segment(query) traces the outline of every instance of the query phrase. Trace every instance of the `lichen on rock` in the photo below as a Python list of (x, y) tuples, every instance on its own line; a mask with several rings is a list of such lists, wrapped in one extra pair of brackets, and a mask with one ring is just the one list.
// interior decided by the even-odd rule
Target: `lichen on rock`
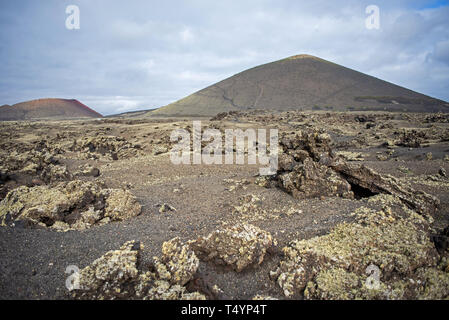
[(270, 233), (249, 224), (238, 224), (234, 226), (229, 226), (211, 233), (206, 237), (201, 237), (194, 241), (188, 242), (195, 252), (202, 260), (209, 261), (213, 261), (217, 264), (231, 266), (235, 271), (239, 272), (251, 266), (260, 265), (263, 261), (266, 251), (272, 246), (274, 242)]
[(122, 137), (112, 136), (97, 136), (95, 137), (86, 137), (73, 141), (73, 143), (70, 147), (69, 150), (79, 152), (81, 157), (87, 159), (95, 159), (104, 158), (111, 160), (125, 159), (142, 155), (142, 153), (139, 146), (131, 143)]
[[(65, 164), (62, 163), (58, 155), (63, 152), (57, 147), (53, 146), (46, 140), (40, 140), (30, 145), (24, 144), (14, 148), (7, 147), (0, 151), (0, 201), (11, 190), (16, 187), (23, 185), (36, 185), (53, 182), (70, 180), (73, 176), (68, 170)], [(7, 180), (13, 183), (6, 184)]]
[(187, 246), (182, 244), (179, 238), (175, 238), (162, 244), (162, 258), (154, 257), (154, 264), (161, 279), (166, 280), (173, 284), (185, 285), (193, 276), (198, 268), (199, 264), (199, 261), (194, 252)]
[(46, 186), (40, 186), (30, 187), (22, 186), (11, 191), (7, 195), (0, 203), (0, 217), (2, 224), (14, 226), (18, 221), (25, 221), (30, 225), (48, 227), (58, 231), (66, 231), (71, 229), (80, 230), (86, 229), (95, 224), (101, 224), (110, 221), (121, 221), (138, 215), (141, 211), (141, 206), (133, 195), (128, 190), (114, 189), (105, 189), (97, 183), (78, 180), (63, 182), (54, 187)]
[(197, 271), (199, 264), (199, 260), (191, 248), (187, 245), (183, 244), (179, 238), (174, 238), (169, 241), (163, 243), (162, 248), (162, 257), (153, 257), (152, 267), (153, 271), (146, 272), (141, 275), (138, 282), (136, 291), (137, 297), (144, 299), (181, 300), (204, 300), (205, 296), (198, 292), (188, 292), (185, 286), (188, 282), (192, 280)]
[(351, 190), (351, 185), (333, 170), (329, 167), (333, 162), (336, 157), (330, 146), (331, 140), (329, 135), (323, 132), (317, 131), (305, 132), (307, 131), (300, 131), (294, 134), (286, 134), (280, 140), (281, 152), (279, 156), (279, 168), (276, 176), (280, 187), (285, 190), (296, 198), (313, 198), (323, 196), (338, 196), (352, 199), (354, 196)]
[(241, 223), (252, 223), (255, 221), (261, 221), (271, 219), (275, 219), (279, 217), (268, 210), (264, 209), (263, 203), (263, 199), (253, 194), (248, 194), (243, 196), (239, 197), (239, 204), (232, 207), (232, 214), (235, 220), (239, 221)]
[(394, 177), (387, 175), (382, 175), (363, 165), (352, 164), (347, 162), (341, 157), (335, 155), (330, 146), (331, 140), (329, 135), (318, 131), (307, 132), (299, 131), (298, 133), (286, 135), (279, 141), (282, 151), (279, 157), (279, 168), (276, 175), (279, 186), (296, 198), (302, 199), (304, 198), (331, 197), (337, 196), (350, 199), (359, 197), (372, 196), (380, 193), (393, 195), (398, 198), (409, 207), (421, 214), (428, 215), (434, 213), (439, 204), (438, 199), (424, 192), (415, 190), (402, 184)]
[(110, 251), (79, 272), (79, 280), (80, 287), (74, 291), (72, 297), (79, 299), (109, 299), (178, 300), (182, 299), (189, 300), (204, 300), (205, 296), (198, 292), (188, 292), (184, 285), (192, 279), (197, 270), (199, 262), (193, 251), (186, 245), (182, 244), (178, 237), (163, 243), (161, 259), (155, 256), (150, 269), (146, 271), (140, 260), (141, 251), (145, 248), (137, 241), (128, 241), (118, 250)]
[(410, 208), (423, 215), (432, 215), (438, 207), (440, 202), (436, 197), (419, 190), (416, 190), (403, 184), (397, 179), (390, 175), (382, 175), (363, 165), (353, 165), (340, 160), (338, 160), (333, 163), (331, 167), (353, 185), (355, 185), (363, 189), (367, 190), (373, 194), (381, 194), (392, 195), (399, 199)]
[(298, 164), (293, 168), (291, 172), (280, 174), (279, 179), (281, 186), (296, 198), (314, 198), (322, 196), (340, 196), (340, 197), (352, 199), (355, 196), (351, 190), (351, 185), (334, 171), (330, 168), (312, 160), (311, 158), (306, 158), (302, 164)]
[(124, 298), (133, 293), (133, 288), (126, 285), (130, 281), (138, 277), (137, 263), (141, 248), (140, 243), (133, 241), (128, 241), (118, 250), (113, 250), (108, 252), (104, 255), (96, 260), (89, 266), (80, 271), (79, 278), (80, 289), (75, 292), (76, 298), (105, 299)]
[(105, 208), (104, 217), (107, 217), (114, 221), (120, 221), (125, 220), (131, 218), (140, 214), (141, 210), (141, 205), (137, 201), (135, 197), (128, 190), (118, 189), (113, 189), (108, 192), (109, 194), (105, 201)]
[(75, 176), (85, 176), (98, 177), (100, 174), (100, 170), (97, 168), (89, 164), (84, 164), (79, 166), (79, 170), (74, 173)]
[[(439, 298), (447, 297), (449, 290), (443, 291), (441, 287), (449, 288), (449, 278), (438, 267), (439, 256), (429, 236), (429, 224), (426, 219), (408, 208), (398, 199), (391, 196), (380, 195), (370, 202), (389, 203), (395, 204), (393, 211), (391, 206), (385, 206), (380, 210), (364, 207), (360, 208), (354, 212), (355, 222), (338, 224), (329, 234), (306, 240), (296, 240), (283, 248), (284, 258), (277, 269), (270, 274), (275, 279), (287, 297), (300, 296), (310, 299), (391, 299), (424, 298), (429, 297), (428, 291), (436, 292), (428, 287), (433, 283), (425, 280), (423, 274), (444, 281), (438, 285)], [(367, 280), (371, 275), (366, 272), (371, 265), (379, 271), (378, 287), (374, 288), (367, 286)], [(386, 201), (382, 197), (387, 197)]]
[(420, 148), (425, 141), (426, 136), (425, 132), (421, 131), (413, 130), (405, 130), (404, 128), (400, 134), (400, 139), (394, 143), (398, 146), (413, 148)]

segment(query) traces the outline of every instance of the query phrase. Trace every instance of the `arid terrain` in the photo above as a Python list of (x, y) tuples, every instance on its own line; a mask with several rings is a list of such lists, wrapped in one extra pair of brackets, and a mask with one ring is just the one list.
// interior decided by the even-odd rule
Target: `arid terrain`
[[(213, 117), (191, 118), (162, 117), (150, 118), (143, 116), (59, 121), (0, 122), (0, 299), (7, 299), (292, 299), (448, 299), (449, 293), (449, 115), (444, 113), (349, 112), (244, 110), (221, 113)], [(192, 120), (201, 120), (203, 129), (279, 129), (279, 171), (272, 177), (259, 176), (259, 165), (174, 165), (170, 160), (170, 133), (176, 129), (192, 130)], [(66, 287), (68, 265), (80, 268), (79, 289), (70, 292)]]

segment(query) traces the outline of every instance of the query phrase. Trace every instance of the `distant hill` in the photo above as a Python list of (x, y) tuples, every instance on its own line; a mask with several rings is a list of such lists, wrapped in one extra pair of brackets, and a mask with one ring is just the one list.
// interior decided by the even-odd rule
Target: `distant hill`
[(289, 58), (255, 67), (242, 72), (199, 91), (185, 98), (156, 110), (148, 111), (148, 116), (210, 116), (234, 110), (262, 109), (279, 110), (333, 110), (337, 111), (358, 110), (380, 110), (422, 112), (449, 112), (449, 103), (407, 89), (316, 57), (308, 55), (298, 55)]
[(141, 117), (147, 114), (149, 110), (139, 110), (135, 111), (130, 111), (117, 114), (114, 114), (105, 116), (105, 118), (136, 118)]
[(102, 117), (102, 115), (83, 104), (77, 100), (73, 99), (56, 99), (51, 98), (47, 99), (40, 99), (14, 104), (13, 106), (7, 105), (0, 106), (0, 121), (17, 120), (46, 119), (62, 119), (85, 118), (97, 118)]

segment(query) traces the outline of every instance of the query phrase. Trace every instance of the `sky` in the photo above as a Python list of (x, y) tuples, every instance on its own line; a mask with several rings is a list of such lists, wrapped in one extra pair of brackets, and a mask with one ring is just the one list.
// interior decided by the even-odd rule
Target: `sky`
[[(449, 1), (390, 0), (344, 1), (257, 0), (221, 1), (199, 0), (171, 1), (131, 0), (127, 1), (109, 0), (15, 0), (0, 2), (0, 104), (12, 104), (38, 98), (75, 98), (104, 115), (160, 107), (178, 100), (201, 89), (249, 68), (298, 54), (310, 54), (449, 102)], [(368, 15), (365, 10), (370, 4), (379, 7), (379, 29), (370, 29), (365, 26)], [(79, 29), (68, 29), (66, 7), (75, 4), (79, 9)]]

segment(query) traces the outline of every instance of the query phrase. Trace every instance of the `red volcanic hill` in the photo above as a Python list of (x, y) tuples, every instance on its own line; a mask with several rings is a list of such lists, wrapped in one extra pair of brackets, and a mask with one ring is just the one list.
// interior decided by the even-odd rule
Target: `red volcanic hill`
[(75, 99), (61, 99), (49, 98), (47, 99), (40, 99), (14, 104), (13, 106), (7, 105), (0, 106), (0, 121), (13, 121), (20, 120), (43, 119), (63, 119), (86, 118), (99, 118), (103, 116)]

